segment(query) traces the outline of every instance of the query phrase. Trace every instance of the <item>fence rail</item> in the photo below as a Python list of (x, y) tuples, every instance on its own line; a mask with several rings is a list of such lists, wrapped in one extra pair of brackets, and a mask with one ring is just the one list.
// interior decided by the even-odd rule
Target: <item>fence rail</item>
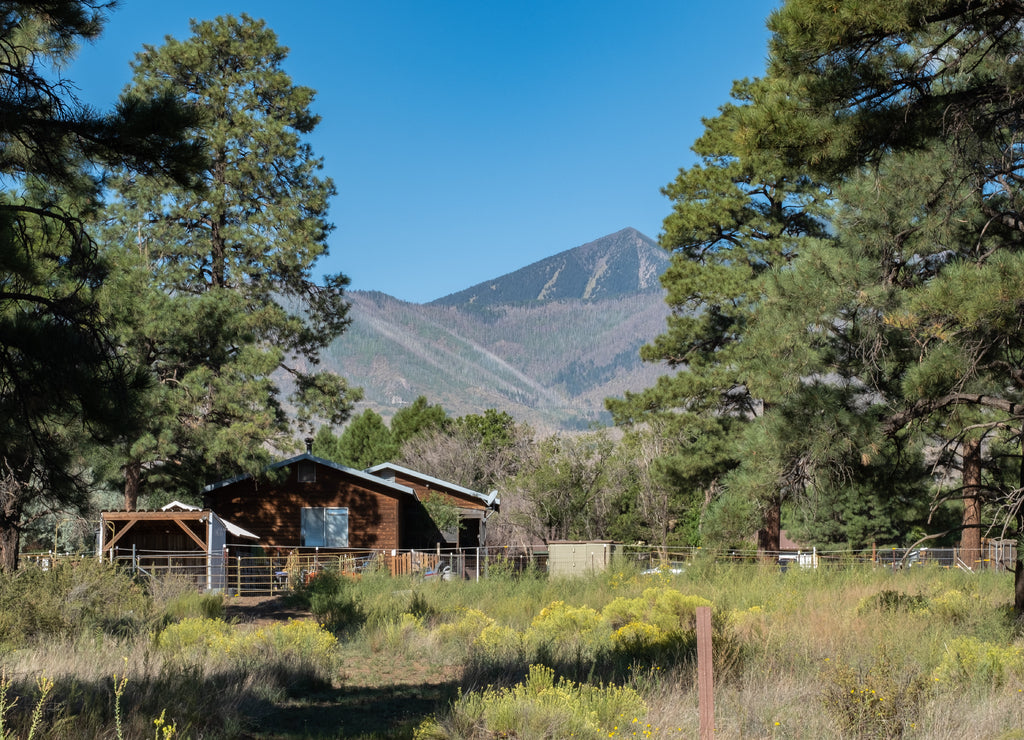
[[(334, 573), (340, 577), (359, 578), (369, 572), (385, 572), (393, 576), (414, 576), (426, 579), (485, 579), (495, 572), (513, 573), (531, 569), (548, 572), (549, 549), (498, 547), (448, 550), (436, 549), (427, 551), (294, 549), (269, 555), (238, 546), (220, 553), (142, 552), (114, 548), (107, 557), (141, 577), (156, 579), (172, 577), (191, 581), (196, 588), (248, 596), (272, 595), (308, 582), (322, 573)], [(982, 550), (969, 555), (956, 548), (875, 548), (860, 551), (815, 549), (764, 553), (751, 550), (716, 551), (699, 548), (666, 549), (635, 545), (614, 545), (614, 554), (607, 567), (615, 567), (615, 562), (629, 562), (644, 571), (682, 572), (697, 559), (759, 565), (776, 563), (783, 568), (835, 568), (861, 564), (895, 569), (921, 566), (953, 568), (975, 571), (983, 569), (1012, 570), (1016, 555), (1013, 540), (984, 541)], [(55, 555), (51, 552), (24, 554), (23, 562), (48, 569), (56, 558), (85, 557), (81, 555)]]

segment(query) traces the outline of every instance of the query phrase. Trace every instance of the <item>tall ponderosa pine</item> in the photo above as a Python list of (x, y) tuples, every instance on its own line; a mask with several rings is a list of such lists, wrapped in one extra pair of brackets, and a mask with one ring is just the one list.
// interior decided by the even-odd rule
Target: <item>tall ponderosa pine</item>
[(782, 469), (755, 492), (748, 484), (742, 494), (722, 481), (745, 458), (738, 429), (762, 412), (762, 399), (753, 394), (744, 357), (749, 353), (745, 340), (751, 318), (762, 298), (770, 275), (796, 258), (803, 242), (826, 234), (822, 216), (826, 194), (817, 183), (769, 158), (740, 160), (737, 136), (746, 110), (759, 95), (761, 82), (741, 82), (733, 88), (734, 103), (724, 106), (718, 117), (705, 121), (705, 134), (693, 145), (702, 162), (684, 171), (663, 192), (673, 200), (673, 213), (665, 219), (661, 244), (673, 258), (662, 279), (672, 311), (666, 332), (641, 351), (645, 360), (666, 362), (680, 372), (660, 378), (655, 388), (607, 403), (617, 423), (640, 423), (649, 417), (666, 417), (661, 423), (681, 445), (664, 459), (674, 469), (664, 473), (682, 487), (691, 507), (720, 496), (745, 495), (756, 503), (749, 520), (759, 532), (759, 548), (773, 551), (779, 548), (779, 513), (785, 488)]
[[(779, 278), (758, 319), (762, 333), (785, 357), (813, 358), (811, 362), (777, 363), (776, 376), (813, 377), (814, 373), (835, 372), (850, 383), (862, 416), (874, 429), (853, 443), (867, 465), (877, 458), (887, 438), (899, 449), (916, 442), (953, 445), (962, 466), (969, 502), (983, 492), (1001, 507), (1007, 532), (1022, 537), (1024, 505), (1019, 477), (1005, 478), (997, 464), (980, 465), (978, 454), (1022, 439), (1024, 363), (1024, 253), (1019, 236), (1024, 217), (1020, 180), (1024, 165), (1020, 49), (1024, 39), (1024, 8), (1015, 3), (897, 0), (822, 4), (816, 0), (790, 0), (769, 20), (773, 35), (765, 98), (746, 117), (741, 158), (773, 154), (790, 166), (830, 183), (840, 203), (831, 246), (801, 256), (801, 266)], [(1015, 607), (1024, 612), (1024, 547), (1017, 548)], [(978, 527), (972, 506), (967, 528)]]
[(200, 194), (178, 188), (164, 179), (121, 174), (112, 184), (117, 197), (109, 209), (106, 250), (119, 269), (106, 300), (109, 312), (117, 319), (123, 348), (155, 381), (144, 433), (125, 438), (116, 464), (124, 473), (126, 508), (134, 508), (140, 491), (194, 491), (201, 482), (241, 471), (255, 474), (267, 459), (267, 445), (288, 448), (295, 434), (284, 405), (286, 400), (300, 424), (316, 416), (336, 424), (346, 419), (355, 393), (337, 375), (316, 371), (321, 350), (346, 328), (348, 306), (343, 294), (348, 279), (339, 274), (314, 282), (313, 267), (327, 252), (327, 211), (334, 184), (318, 174), (322, 164), (303, 140), (319, 121), (310, 111), (314, 90), (294, 84), (282, 67), (287, 53), (264, 23), (244, 15), (192, 23), (192, 37), (182, 42), (169, 37), (161, 48), (147, 47), (135, 58), (131, 91), (142, 96), (169, 95), (182, 99), (202, 116), (197, 130), (208, 142), (209, 165), (202, 174), (205, 190)]
[(85, 2), (9, 2), (0, 7), (0, 51), (5, 63), (0, 78), (0, 173), (6, 188), (0, 199), (0, 569), (11, 570), (18, 564), (20, 534), (25, 510), (81, 504), (83, 489), (81, 447), (131, 423), (135, 377), (122, 363), (108, 337), (94, 296), (106, 272), (84, 223), (96, 208), (99, 184), (91, 174), (97, 166), (118, 165), (149, 173), (160, 171), (183, 184), (199, 161), (198, 149), (181, 138), (189, 117), (165, 99), (148, 102), (125, 97), (114, 112), (103, 117), (77, 103), (67, 82), (55, 76), (80, 41), (96, 38), (102, 27), (104, 5)]

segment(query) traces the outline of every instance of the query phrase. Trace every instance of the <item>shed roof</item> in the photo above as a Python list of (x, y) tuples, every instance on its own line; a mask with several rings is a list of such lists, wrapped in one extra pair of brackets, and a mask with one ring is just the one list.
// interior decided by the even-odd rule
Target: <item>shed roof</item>
[[(227, 531), (234, 536), (255, 539), (259, 539), (258, 536), (240, 527), (217, 515), (213, 512), (209, 511), (210, 514), (222, 523)], [(194, 506), (175, 500), (160, 508), (163, 511), (171, 511), (175, 510), (186, 511), (202, 511), (201, 507)]]
[(101, 512), (101, 523), (110, 522), (121, 522), (125, 525), (108, 541), (101, 543), (101, 552), (107, 552), (136, 525), (142, 522), (173, 522), (205, 552), (206, 544), (186, 526), (184, 522), (198, 522), (208, 526), (216, 521), (224, 525), (226, 530), (237, 536), (259, 540), (258, 536), (221, 518), (209, 509), (203, 509), (178, 502), (173, 502), (159, 510), (127, 511), (122, 510)]

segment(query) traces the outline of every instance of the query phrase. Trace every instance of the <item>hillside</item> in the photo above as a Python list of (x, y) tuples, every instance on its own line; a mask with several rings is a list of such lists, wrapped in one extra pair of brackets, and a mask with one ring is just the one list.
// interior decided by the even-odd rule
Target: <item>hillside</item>
[(638, 348), (664, 330), (667, 310), (657, 278), (667, 264), (667, 257), (653, 241), (630, 228), (604, 238), (561, 253), (506, 275), (426, 304), (407, 303), (382, 293), (352, 291), (352, 327), (325, 353), (325, 364), (365, 390), (365, 405), (388, 417), (421, 394), (456, 416), (496, 407), (540, 429), (578, 429), (609, 420), (603, 409), (603, 398), (650, 386), (665, 369), (640, 363)]

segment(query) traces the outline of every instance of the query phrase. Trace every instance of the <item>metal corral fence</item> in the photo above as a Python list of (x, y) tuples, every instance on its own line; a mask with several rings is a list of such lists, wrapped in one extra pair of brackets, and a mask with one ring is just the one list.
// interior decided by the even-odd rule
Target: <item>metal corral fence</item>
[[(760, 554), (754, 550), (711, 550), (699, 548), (659, 548), (603, 542), (552, 543), (543, 547), (492, 547), (448, 550), (438, 549), (425, 551), (367, 550), (283, 549), (268, 555), (259, 548), (234, 547), (215, 554), (139, 551), (114, 548), (107, 557), (140, 577), (155, 579), (171, 577), (190, 580), (197, 589), (247, 596), (271, 595), (308, 583), (319, 574), (330, 572), (346, 578), (360, 578), (368, 572), (441, 580), (482, 580), (498, 574), (512, 575), (529, 570), (559, 576), (584, 574), (628, 564), (644, 572), (683, 573), (696, 559), (755, 565), (776, 564), (783, 570), (791, 568), (834, 568), (866, 564), (894, 569), (925, 566), (962, 569), (970, 572), (985, 569), (1012, 570), (1016, 554), (1013, 540), (984, 540), (980, 556), (968, 557), (957, 548), (874, 548), (862, 551), (813, 549)], [(55, 556), (51, 553), (25, 553), (22, 562), (48, 569)], [(60, 559), (81, 556), (57, 555)], [(608, 554), (595, 557), (595, 552)]]

